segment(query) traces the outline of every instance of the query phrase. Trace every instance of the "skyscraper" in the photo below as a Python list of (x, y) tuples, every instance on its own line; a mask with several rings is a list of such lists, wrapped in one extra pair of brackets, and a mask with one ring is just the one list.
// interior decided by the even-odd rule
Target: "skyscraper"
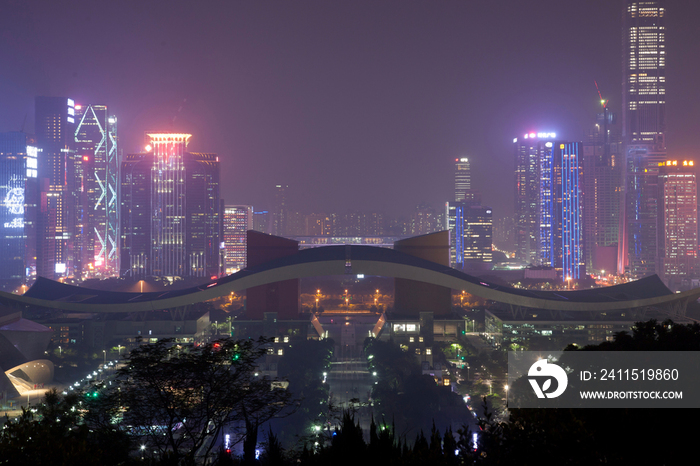
[(678, 289), (684, 279), (688, 279), (695, 270), (697, 263), (698, 246), (697, 187), (696, 173), (693, 161), (684, 161), (668, 160), (661, 163), (659, 171), (659, 198), (661, 206), (658, 218), (660, 236), (659, 241), (659, 249), (661, 269), (661, 274), (667, 285), (673, 289)]
[(455, 201), (460, 202), (465, 200), (466, 193), (471, 189), (471, 175), (469, 159), (465, 157), (461, 158), (455, 160)]
[(223, 227), (224, 242), (226, 253), (225, 270), (227, 274), (233, 273), (246, 267), (246, 246), (247, 230), (253, 230), (253, 210), (252, 206), (240, 205), (234, 206), (225, 206), (224, 210)]
[(77, 210), (76, 227), (76, 254), (76, 269), (80, 268), (89, 275), (95, 274), (110, 275), (118, 273), (117, 237), (118, 231), (118, 155), (117, 118), (109, 115), (106, 105), (75, 105), (76, 128), (75, 133), (75, 170), (77, 179), (75, 193), (81, 195)]
[(37, 148), (33, 139), (21, 131), (20, 132), (0, 133), (0, 203), (0, 275), (0, 289), (11, 290), (24, 283), (35, 271), (36, 241), (36, 213), (38, 197), (37, 168), (38, 170)]
[(448, 202), (446, 206), (446, 215), (448, 219), (448, 228), (450, 232), (450, 256), (451, 267), (462, 268), (472, 262), (491, 262), (493, 257), (492, 244), (492, 234), (493, 228), (492, 211), (490, 207), (461, 202)]
[(554, 141), (555, 133), (527, 133), (522, 140), (515, 139), (516, 183), (516, 258), (535, 265), (544, 265), (562, 269), (562, 280), (580, 278), (585, 272), (584, 251), (583, 192), (584, 188), (582, 143)]
[(219, 175), (219, 161), (215, 154), (186, 152), (190, 134), (168, 133), (149, 134), (151, 151), (143, 154), (130, 154), (122, 164), (121, 183), (121, 275), (142, 276), (189, 277), (204, 277), (217, 276), (219, 272), (220, 224)]
[(665, 111), (666, 77), (665, 48), (665, 10), (663, 0), (638, 1), (625, 0), (623, 15), (623, 141), (626, 155), (624, 177), (625, 196), (623, 206), (624, 215), (620, 227), (621, 239), (618, 251), (618, 269), (627, 271), (633, 279), (656, 273), (658, 269), (657, 252), (658, 181), (658, 164), (666, 160), (666, 143), (665, 138), (666, 124)]
[(73, 274), (74, 264), (73, 238), (75, 234), (75, 203), (72, 198), (74, 191), (74, 158), (75, 104), (72, 99), (61, 97), (37, 97), (35, 103), (35, 127), (38, 149), (38, 175), (41, 193), (37, 226), (37, 275), (49, 278)]
[(515, 216), (515, 258), (531, 264), (539, 264), (540, 220), (540, 163), (551, 158), (551, 153), (556, 133), (538, 133), (532, 132), (526, 134), (521, 138), (515, 138), (513, 142), (515, 149)]
[(587, 270), (592, 271), (616, 273), (622, 193), (623, 148), (613, 114), (609, 112), (606, 101), (602, 101), (602, 112), (598, 116), (597, 121), (584, 144), (585, 195), (584, 200), (585, 240), (585, 260)]
[(280, 184), (275, 186), (275, 205), (272, 214), (272, 235), (281, 236), (287, 234), (287, 190), (289, 189), (288, 185), (282, 185)]

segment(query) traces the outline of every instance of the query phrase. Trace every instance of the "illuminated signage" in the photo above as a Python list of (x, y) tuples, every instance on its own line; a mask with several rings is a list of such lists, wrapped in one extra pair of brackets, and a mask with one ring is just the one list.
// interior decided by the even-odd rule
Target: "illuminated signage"
[(66, 272), (66, 264), (64, 263), (56, 263), (55, 266), (55, 272), (59, 274), (62, 274)]
[[(540, 132), (536, 133), (532, 132), (530, 133), (526, 133), (524, 136), (525, 139), (531, 138), (535, 138), (535, 137), (543, 139), (552, 139), (556, 138), (556, 133), (552, 132)], [(513, 141), (516, 142), (517, 139)]]
[(67, 99), (67, 105), (70, 107), (75, 107), (75, 104), (73, 99)]
[(24, 223), (22, 218), (20, 217), (16, 217), (10, 222), (5, 222), (4, 224), (4, 228), (22, 228), (24, 227)]
[(4, 200), (4, 204), (12, 215), (20, 215), (24, 213), (24, 188), (12, 188), (8, 190), (8, 191)]
[(518, 139), (516, 138), (514, 138), (513, 141), (513, 143), (517, 143)]
[(26, 150), (27, 152), (27, 156), (31, 158), (37, 158), (38, 154), (38, 150), (37, 147), (31, 146), (27, 146)]
[(462, 158), (461, 157), (460, 162), (468, 162), (468, 158)]
[(68, 123), (74, 123), (74, 118), (70, 116), (68, 116), (67, 119)]

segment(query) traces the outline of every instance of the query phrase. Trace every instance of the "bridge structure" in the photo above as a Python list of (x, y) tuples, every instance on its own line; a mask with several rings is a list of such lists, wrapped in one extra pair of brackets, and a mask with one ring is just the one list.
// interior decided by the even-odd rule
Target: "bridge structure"
[[(188, 289), (139, 293), (95, 290), (65, 284), (41, 278), (22, 296), (0, 291), (0, 303), (17, 308), (28, 306), (89, 313), (130, 313), (169, 309), (181, 309), (194, 304), (249, 290), (297, 280), (308, 277), (348, 275), (385, 276), (411, 283), (427, 284), (434, 290), (459, 290), (505, 306), (516, 317), (526, 309), (536, 309), (551, 312), (554, 319), (560, 313), (596, 313), (618, 311), (636, 312), (647, 309), (657, 309), (669, 314), (684, 316), (687, 303), (700, 298), (700, 288), (678, 293), (671, 292), (656, 275), (612, 287), (567, 291), (545, 291), (520, 289), (492, 283), (451, 268), (447, 265), (422, 258), (401, 250), (359, 245), (332, 246), (294, 251), (292, 245), (286, 245), (284, 255), (262, 261), (236, 273)], [(292, 314), (280, 318), (299, 318)], [(403, 293), (397, 282), (397, 293)]]

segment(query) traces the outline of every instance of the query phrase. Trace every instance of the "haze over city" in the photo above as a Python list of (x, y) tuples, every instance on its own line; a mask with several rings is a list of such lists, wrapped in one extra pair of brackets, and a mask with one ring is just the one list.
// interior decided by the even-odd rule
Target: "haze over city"
[(688, 409), (700, 408), (700, 297), (698, 150), (700, 50), (700, 0), (226, 1), (4, 1), (0, 14), (0, 415), (0, 461), (8, 464), (290, 466), (411, 465), (686, 464), (695, 452), (697, 429), (688, 428)]
[[(493, 207), (495, 219), (513, 214), (512, 138), (528, 131), (552, 131), (568, 140), (582, 140), (600, 108), (594, 80), (614, 113), (621, 108), (620, 2), (597, 0), (582, 2), (541, 1), (357, 2), (87, 2), (4, 2), (0, 28), (0, 59), (4, 65), (0, 71), (0, 131), (33, 130), (35, 95), (66, 95), (81, 103), (105, 103), (119, 119), (120, 145), (124, 154), (142, 150), (145, 130), (191, 132), (191, 150), (217, 153), (221, 159), (222, 197), (227, 202), (269, 209), (274, 202), (274, 184), (289, 184), (289, 206), (302, 211), (379, 211), (389, 215), (408, 214), (420, 201), (438, 208), (452, 198), (453, 158), (465, 156), (472, 160), (473, 188), (482, 190), (484, 203)], [(676, 0), (667, 13), (668, 78), (668, 153), (679, 158), (696, 153), (695, 133), (700, 114), (700, 97), (696, 91), (700, 33), (694, 21), (700, 13), (698, 1)]]

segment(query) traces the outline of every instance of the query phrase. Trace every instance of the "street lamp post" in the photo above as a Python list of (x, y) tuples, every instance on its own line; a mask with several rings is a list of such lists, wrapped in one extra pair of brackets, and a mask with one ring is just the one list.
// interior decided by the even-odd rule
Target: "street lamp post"
[(103, 368), (106, 364), (106, 350), (102, 350), (103, 354)]
[(506, 407), (508, 407), (508, 393), (509, 387), (507, 384), (504, 386), (506, 393)]

